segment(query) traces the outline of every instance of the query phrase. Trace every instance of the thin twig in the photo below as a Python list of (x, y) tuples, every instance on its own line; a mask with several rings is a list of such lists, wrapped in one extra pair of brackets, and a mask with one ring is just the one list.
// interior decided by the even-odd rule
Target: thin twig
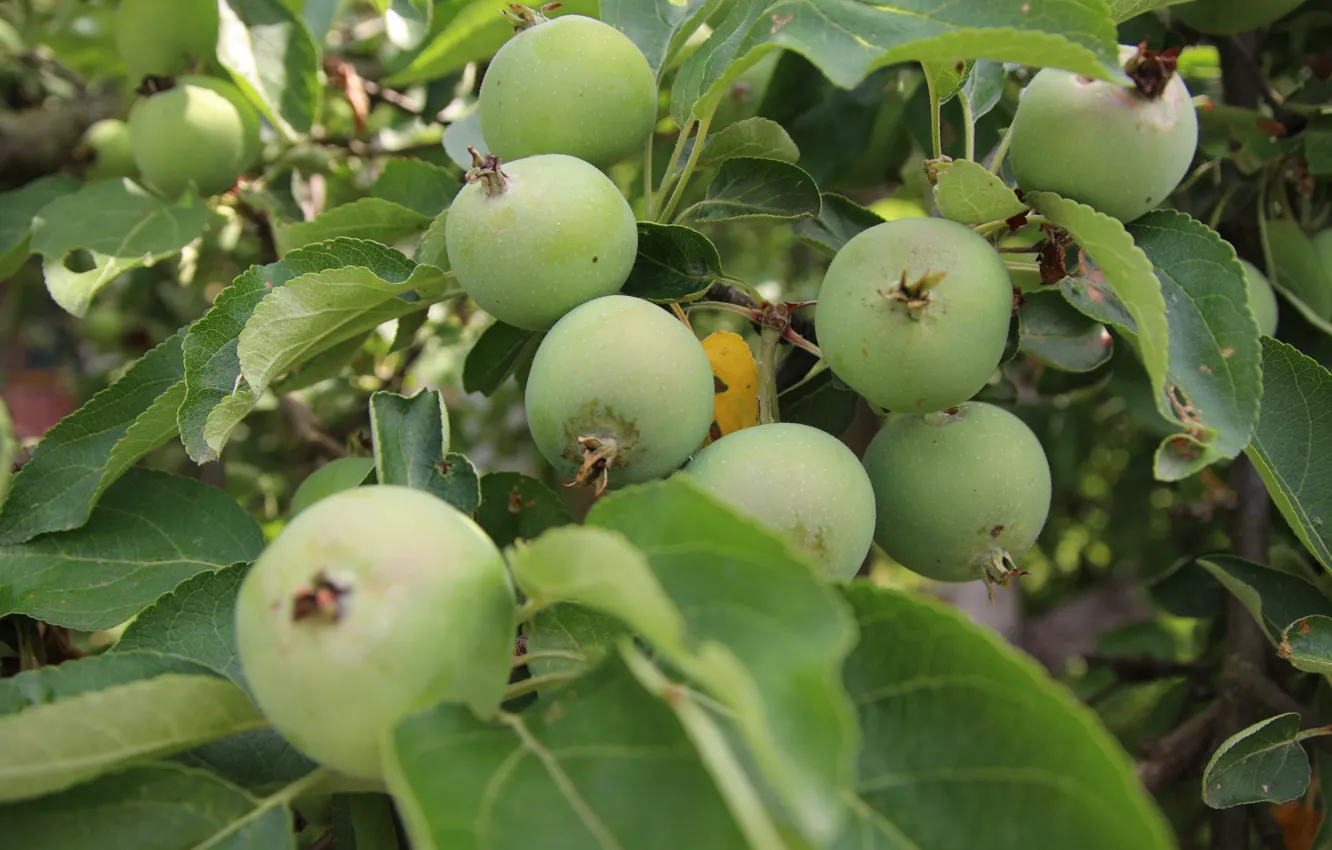
[(1153, 747), (1151, 756), (1137, 765), (1136, 770), (1138, 777), (1145, 787), (1154, 792), (1160, 790), (1190, 770), (1198, 761), (1210, 739), (1213, 730), (1222, 711), (1222, 702), (1218, 699), (1190, 718), (1162, 739)]

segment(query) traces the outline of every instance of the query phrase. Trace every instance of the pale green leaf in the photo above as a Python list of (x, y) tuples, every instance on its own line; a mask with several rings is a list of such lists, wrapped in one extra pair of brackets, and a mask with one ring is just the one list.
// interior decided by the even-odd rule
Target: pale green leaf
[(368, 480), (375, 467), (374, 459), (364, 457), (344, 457), (334, 459), (317, 469), (304, 479), (293, 495), (288, 514), (289, 518), (293, 518), (302, 511), (321, 500), (342, 491), (359, 486)]
[(600, 19), (621, 31), (635, 43), (645, 55), (652, 70), (660, 76), (669, 56), (673, 54), (697, 27), (708, 10), (708, 6), (717, 7), (716, 2), (710, 4), (703, 0), (601, 0)]
[(100, 691), (132, 682), (145, 680), (168, 674), (193, 675), (212, 675), (208, 668), (188, 659), (154, 652), (127, 651), (68, 660), (58, 665), (43, 666), (0, 680), (0, 716), (9, 715), (36, 706), (45, 705), (85, 693)]
[(1117, 23), (1125, 21), (1151, 10), (1177, 4), (1189, 0), (1108, 0), (1112, 19)]
[[(125, 271), (153, 264), (180, 251), (203, 231), (207, 217), (207, 207), (196, 201), (166, 202), (127, 179), (96, 182), (47, 203), (32, 220), (31, 250), (42, 255), (47, 287), (54, 301), (72, 315), (83, 316), (97, 291)], [(71, 271), (64, 262), (75, 251), (87, 251), (96, 267), (86, 272)]]
[(191, 457), (199, 464), (216, 459), (232, 430), (254, 406), (259, 396), (243, 383), (237, 350), (240, 334), (259, 303), (268, 292), (304, 274), (354, 266), (368, 268), (384, 281), (405, 282), (416, 266), (399, 252), (374, 242), (351, 239), (338, 239), (302, 248), (269, 265), (250, 267), (219, 294), (208, 314), (191, 326), (183, 344), (186, 393), (177, 415), (182, 441)]
[[(75, 178), (62, 174), (41, 177), (11, 191), (0, 193), (0, 258), (4, 258), (12, 252), (19, 263), (29, 255), (24, 246), (28, 239), (34, 217), (44, 206), (62, 196), (78, 190), (82, 184)], [(0, 276), (7, 276), (11, 271), (0, 265)]]
[(19, 543), (42, 533), (78, 528), (85, 522), (105, 490), (146, 453), (169, 440), (176, 432), (176, 410), (184, 396), (182, 333), (177, 333), (143, 356), (125, 374), (47, 432), (29, 460), (13, 479), (13, 490), (0, 515), (0, 543)]
[(335, 345), (431, 303), (456, 294), (451, 276), (431, 266), (418, 266), (404, 283), (385, 280), (366, 267), (352, 267), (306, 274), (268, 292), (240, 331), (238, 353), (241, 369), (251, 393), (257, 395), (290, 368)]
[(1332, 617), (1320, 614), (1302, 617), (1289, 625), (1283, 634), (1277, 653), (1287, 660), (1297, 669), (1325, 676), (1332, 675)]
[(294, 250), (315, 243), (340, 238), (352, 238), (392, 244), (424, 231), (431, 223), (431, 216), (389, 200), (376, 197), (368, 197), (333, 207), (322, 212), (310, 221), (274, 226), (274, 236), (280, 253), (284, 256)]
[(681, 127), (692, 117), (710, 115), (731, 81), (770, 50), (780, 47), (806, 55), (835, 85), (850, 89), (876, 68), (907, 61), (954, 62), (959, 59), (986, 59), (1032, 65), (1060, 67), (1098, 79), (1125, 79), (1118, 64), (1116, 31), (1102, 0), (1028, 0), (1022, 3), (969, 2), (883, 5), (857, 0), (740, 0), (712, 35), (684, 62), (671, 91), (671, 115)]
[(0, 800), (8, 801), (38, 797), (131, 765), (159, 758), (232, 734), (259, 728), (267, 724), (242, 691), (229, 681), (211, 676), (169, 674), (83, 694), (0, 717), (0, 750), (6, 754), (0, 765)]
[(938, 179), (933, 191), (937, 206), (944, 217), (967, 224), (978, 224), (1012, 218), (1028, 208), (1001, 179), (976, 162), (969, 160), (958, 160), (938, 164)]

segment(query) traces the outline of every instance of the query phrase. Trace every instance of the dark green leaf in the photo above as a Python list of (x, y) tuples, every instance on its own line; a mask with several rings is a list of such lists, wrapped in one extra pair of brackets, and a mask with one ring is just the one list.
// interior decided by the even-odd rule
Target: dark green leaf
[(849, 428), (855, 417), (859, 396), (835, 377), (830, 369), (824, 369), (779, 395), (778, 408), (781, 412), (782, 421), (807, 425), (817, 428), (839, 437)]
[(1288, 625), (1300, 618), (1316, 614), (1332, 616), (1332, 602), (1309, 580), (1284, 571), (1229, 555), (1217, 554), (1197, 559), (1198, 563), (1206, 569), (1244, 605), (1258, 622), (1271, 643), (1276, 646), (1282, 633)]
[(397, 204), (429, 217), (434, 218), (447, 208), (461, 187), (459, 181), (447, 170), (440, 166), (417, 159), (389, 159), (372, 188), (374, 196)]
[(392, 800), (385, 794), (365, 793), (337, 794), (333, 799), (332, 820), (333, 846), (338, 850), (398, 850), (399, 846)]
[(201, 665), (230, 679), (243, 689), (248, 690), (238, 653), (234, 627), (234, 606), (239, 588), (249, 568), (248, 564), (237, 564), (225, 569), (202, 573), (180, 584), (171, 592), (143, 611), (125, 631), (120, 640), (109, 652), (108, 658), (122, 653), (133, 654), (148, 652), (175, 656)]
[[(926, 599), (856, 581), (843, 589), (859, 622), (860, 642), (844, 667), (844, 681), (858, 710), (862, 735), (857, 796), (851, 803), (852, 821), (837, 848), (1078, 848), (1082, 850), (1167, 850), (1176, 846), (1172, 831), (1133, 773), (1131, 761), (1093, 714), (1030, 660), (987, 629), (973, 624), (956, 610)], [(1004, 787), (1004, 804), (995, 805), (994, 792)]]
[(176, 433), (176, 411), (185, 395), (182, 332), (178, 332), (142, 357), (125, 374), (47, 432), (30, 459), (13, 479), (11, 495), (0, 514), (0, 543), (18, 543), (42, 533), (75, 529), (85, 522), (105, 490), (148, 452), (171, 439)]
[(386, 392), (378, 392), (371, 396), (371, 421), (378, 483), (405, 486), (426, 491), (448, 502), (462, 512), (470, 515), (481, 502), (481, 493), (478, 475), (472, 464), (463, 454), (448, 452), (449, 440), (448, 417), (440, 391), (423, 391), (410, 398)]
[(516, 542), (534, 539), (547, 529), (569, 523), (571, 519), (558, 495), (540, 481), (518, 473), (498, 472), (482, 476), (480, 483), (481, 502), (475, 513), (475, 520), (497, 546), (504, 548)]
[(302, 20), (279, 0), (219, 0), (220, 24), (216, 57), (245, 93), (286, 136), (308, 133), (313, 126), (320, 99), (320, 48)]
[(259, 397), (242, 380), (238, 348), (240, 335), (255, 309), (269, 291), (305, 274), (352, 266), (369, 268), (382, 280), (405, 283), (416, 266), (399, 252), (373, 242), (351, 239), (339, 239), (297, 250), (274, 264), (250, 267), (219, 294), (208, 314), (191, 326), (183, 344), (186, 392), (177, 416), (182, 440), (192, 459), (199, 463), (215, 460), (234, 428), (253, 407)]
[(1332, 570), (1332, 551), (1324, 518), (1332, 514), (1332, 424), (1332, 376), (1320, 365), (1291, 346), (1270, 338), (1263, 338), (1263, 398), (1257, 427), (1246, 453), (1262, 477), (1273, 500), (1297, 536), (1326, 569)]
[[(90, 184), (75, 192), (62, 195), (44, 206), (32, 220), (31, 250), (42, 255), (47, 288), (55, 302), (72, 315), (83, 316), (97, 291), (124, 272), (151, 264), (179, 252), (203, 231), (207, 217), (207, 206), (196, 201), (166, 202), (128, 180), (109, 180)], [(73, 272), (63, 263), (72, 252), (88, 251), (96, 267), (86, 272)]]
[(558, 693), (543, 712), (503, 716), (502, 722), (484, 723), (464, 707), (443, 704), (408, 717), (396, 728), (386, 771), (388, 787), (399, 804), (412, 846), (466, 850), (523, 846), (538, 830), (548, 848), (633, 848), (637, 850), (679, 850), (681, 817), (686, 815), (689, 850), (732, 850), (746, 846), (687, 733), (670, 708), (638, 683), (617, 656)]
[(912, 60), (948, 60), (981, 58), (1042, 66), (1053, 64), (1098, 79), (1123, 79), (1117, 60), (1116, 31), (1103, 3), (1092, 0), (1029, 0), (1021, 4), (977, 2), (927, 6), (890, 6), (853, 0), (740, 0), (707, 40), (684, 62), (671, 91), (671, 115), (681, 127), (692, 117), (710, 115), (731, 81), (775, 46), (797, 51), (811, 60), (832, 82), (849, 89), (876, 67)]
[(789, 219), (818, 216), (821, 208), (821, 197), (817, 186), (807, 172), (792, 164), (776, 160), (751, 157), (734, 157), (723, 162), (707, 189), (704, 199), (681, 213), (678, 218), (690, 218), (702, 222), (716, 222), (764, 218)]
[(1256, 802), (1280, 803), (1294, 799), (1304, 793), (1310, 781), (1310, 767), (1307, 755), (1299, 742), (1300, 716), (1295, 713), (1287, 713), (1263, 720), (1231, 736), (1215, 752), (1204, 771), (1202, 786), (1204, 803), (1213, 808), (1224, 808)]
[(799, 158), (799, 150), (785, 129), (775, 121), (760, 117), (754, 117), (737, 122), (708, 137), (697, 161), (696, 169), (709, 169), (717, 167), (727, 160), (736, 157), (762, 158), (796, 164)]
[(1232, 259), (1234, 249), (1209, 228), (1186, 215), (1172, 211), (1152, 211), (1129, 225), (1128, 232), (1153, 264), (1167, 305), (1169, 326), (1170, 391), (1181, 407), (1175, 412), (1187, 427), (1187, 438), (1177, 435), (1164, 441), (1156, 454), (1156, 475), (1159, 480), (1182, 480), (1214, 462), (1235, 458), (1246, 446), (1257, 422), (1262, 386), (1260, 334), (1251, 310), (1241, 267)]
[(1018, 317), (1021, 350), (1058, 369), (1073, 372), (1086, 372), (1094, 370), (1108, 361), (1113, 351), (1113, 341), (1104, 326), (1071, 306), (1060, 291), (1051, 289), (1025, 293)]
[(0, 613), (25, 613), (51, 623), (86, 630), (106, 629), (120, 624), (184, 580), (199, 573), (253, 560), (264, 547), (262, 532), (254, 519), (224, 492), (193, 479), (185, 479), (143, 469), (133, 469), (112, 486), (84, 526), (75, 530), (41, 536), (23, 544), (0, 546)]
[(323, 499), (336, 493), (359, 486), (370, 478), (375, 466), (374, 459), (363, 457), (345, 457), (334, 459), (316, 470), (304, 479), (293, 495), (289, 511), (289, 518), (293, 518), (303, 510)]
[(496, 321), (481, 334), (466, 356), (463, 373), (463, 387), (466, 393), (480, 392), (486, 396), (492, 395), (523, 362), (532, 360), (543, 335), (537, 332), (528, 331)]
[(164, 763), (135, 768), (89, 782), (59, 794), (0, 807), (0, 833), (20, 847), (68, 850), (180, 850), (184, 848), (216, 847), (220, 850), (291, 850), (294, 845), (288, 809), (280, 804), (260, 811), (258, 799), (205, 771)]
[(796, 236), (806, 242), (834, 256), (854, 236), (871, 227), (884, 223), (884, 219), (876, 213), (840, 195), (832, 193), (822, 193), (820, 212), (816, 218), (804, 218), (796, 220), (793, 225)]
[(723, 279), (720, 257), (716, 248), (708, 238), (696, 230), (685, 226), (638, 222), (638, 251), (634, 266), (622, 289), (624, 294), (660, 302), (694, 300), (707, 291), (714, 282)]

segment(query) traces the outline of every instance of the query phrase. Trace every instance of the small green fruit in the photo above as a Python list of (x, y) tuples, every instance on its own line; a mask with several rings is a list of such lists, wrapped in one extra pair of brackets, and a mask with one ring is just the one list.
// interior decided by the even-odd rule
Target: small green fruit
[(229, 189), (241, 174), (248, 148), (249, 135), (246, 122), (232, 99), (218, 93), (216, 86), (227, 84), (216, 81), (207, 86), (184, 83), (138, 101), (131, 110), (129, 121), (131, 148), (136, 165), (148, 185), (166, 197), (179, 198), (193, 182), (201, 196), (216, 195)]
[(968, 227), (946, 219), (908, 218), (873, 226), (852, 238), (833, 259), (821, 287), (816, 310), (816, 333), (825, 358), (836, 375), (872, 403), (897, 412), (924, 413), (955, 406), (977, 394), (996, 369), (1004, 351), (1012, 312), (1012, 285), (1003, 262), (992, 246)]
[(492, 153), (507, 161), (548, 153), (569, 154), (603, 168), (640, 152), (656, 120), (657, 96), (655, 76), (639, 48), (623, 33), (600, 21), (576, 14), (538, 22), (517, 34), (496, 53), (487, 70), (479, 94), (478, 112), (483, 136)]
[(82, 137), (82, 141), (91, 150), (93, 159), (86, 172), (88, 180), (100, 180), (127, 177), (134, 178), (137, 174), (131, 150), (128, 125), (120, 119), (103, 119), (91, 125)]
[(311, 506), (289, 522), (245, 576), (236, 603), (236, 638), (242, 668), (257, 704), (274, 728), (307, 756), (351, 777), (381, 778), (380, 737), (411, 710), (443, 699), (467, 704), (484, 717), (497, 709), (508, 679), (514, 628), (514, 596), (500, 551), (470, 519), (435, 496), (405, 487), (373, 485), (342, 491)]
[(1195, 0), (1168, 8), (1171, 17), (1202, 33), (1212, 35), (1232, 35), (1265, 26), (1293, 11), (1302, 4), (1304, 0)]
[(1048, 462), (1039, 440), (1019, 418), (1004, 410), (985, 403), (969, 402), (952, 411), (920, 416), (900, 416), (890, 419), (870, 443), (863, 461), (873, 487), (877, 510), (875, 539), (887, 554), (907, 569), (937, 581), (1003, 580), (1009, 571), (1005, 564), (1033, 546), (1046, 521), (1051, 500), (1051, 480)]
[(1278, 304), (1273, 288), (1267, 278), (1255, 265), (1240, 257), (1239, 261), (1244, 271), (1244, 277), (1249, 296), (1250, 307), (1256, 319), (1261, 333), (1268, 336), (1274, 336), (1278, 325)]
[(119, 54), (126, 67), (130, 79), (136, 83), (146, 76), (173, 77), (192, 69), (195, 65), (211, 61), (215, 55), (219, 24), (218, 6), (215, 0), (121, 0), (114, 22), (114, 39)]
[(622, 295), (610, 295), (584, 303), (560, 319), (541, 342), (531, 368), (525, 392), (525, 410), (533, 439), (539, 451), (565, 480), (614, 485), (641, 482), (665, 476), (679, 468), (704, 441), (713, 418), (714, 384), (711, 366), (698, 339), (668, 312), (644, 300)]
[(502, 164), (493, 162), (475, 170), (450, 207), (445, 224), (446, 246), (451, 266), (461, 287), (480, 307), (504, 323), (530, 330), (547, 330), (572, 308), (592, 299), (618, 292), (632, 269), (637, 251), (637, 231), (634, 213), (614, 183), (594, 166), (570, 156), (549, 153)]
[(838, 439), (815, 428), (794, 423), (776, 423), (744, 428), (708, 445), (682, 471), (714, 495), (787, 535), (834, 579), (849, 580), (856, 575), (871, 545), (875, 523), (874, 494), (868, 477), (854, 453)]
[(206, 76), (185, 76), (177, 79), (177, 85), (193, 85), (210, 89), (225, 97), (236, 109), (244, 125), (245, 148), (241, 164), (242, 172), (256, 163), (262, 148), (260, 133), (260, 122), (258, 112), (237, 86), (228, 81)]
[[(1023, 92), (1010, 132), (1009, 161), (1021, 189), (1048, 191), (1088, 205), (1125, 223), (1134, 220), (1161, 203), (1178, 185), (1187, 172), (1197, 144), (1198, 122), (1190, 94), (1178, 73), (1172, 76), (1160, 97), (1148, 99), (1135, 88), (1091, 79), (1053, 67), (1039, 71)], [(1121, 61), (1129, 60), (1137, 48), (1121, 47)]]

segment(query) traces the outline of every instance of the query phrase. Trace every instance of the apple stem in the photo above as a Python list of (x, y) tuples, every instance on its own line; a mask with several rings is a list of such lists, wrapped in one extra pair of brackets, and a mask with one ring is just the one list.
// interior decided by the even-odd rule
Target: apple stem
[(759, 384), (759, 424), (769, 424), (779, 421), (776, 376), (778, 346), (784, 336), (784, 327), (766, 325), (761, 329), (759, 350), (756, 359)]
[(589, 486), (595, 479), (596, 483), (595, 495), (598, 499), (604, 492), (608, 484), (608, 468), (615, 460), (618, 450), (617, 441), (612, 437), (601, 437), (591, 435), (578, 437), (578, 442), (584, 453), (584, 459), (578, 474), (563, 486), (567, 488)]
[(494, 197), (504, 193), (509, 177), (502, 171), (502, 163), (499, 157), (488, 153), (484, 155), (480, 154), (475, 147), (469, 146), (468, 151), (472, 155), (473, 165), (472, 169), (468, 171), (465, 178), (467, 183), (481, 182), (486, 197)]

